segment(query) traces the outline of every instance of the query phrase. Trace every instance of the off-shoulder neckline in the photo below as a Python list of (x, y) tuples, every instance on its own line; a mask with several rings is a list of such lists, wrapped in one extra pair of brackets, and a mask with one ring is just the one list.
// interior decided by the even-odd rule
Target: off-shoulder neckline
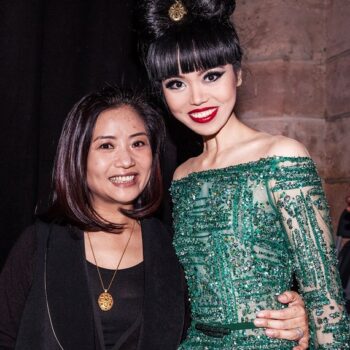
[(266, 157), (262, 157), (256, 160), (240, 163), (219, 168), (209, 169), (198, 171), (192, 172), (181, 178), (180, 179), (172, 180), (172, 184), (180, 183), (189, 179), (193, 177), (209, 174), (220, 173), (227, 171), (246, 169), (248, 167), (253, 167), (258, 166), (264, 163), (267, 163), (272, 161), (279, 162), (284, 162), (288, 161), (293, 162), (310, 162), (314, 165), (314, 161), (310, 157), (306, 156), (270, 156)]

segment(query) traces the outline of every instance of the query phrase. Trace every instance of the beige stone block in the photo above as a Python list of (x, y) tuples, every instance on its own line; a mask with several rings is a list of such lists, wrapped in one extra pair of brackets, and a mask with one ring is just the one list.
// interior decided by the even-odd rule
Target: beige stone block
[(283, 58), (289, 60), (324, 60), (326, 43), (325, 5), (325, 1), (313, 0), (298, 1), (298, 0), (287, 1), (279, 0), (267, 0), (261, 1), (245, 0), (237, 1), (237, 7), (233, 17), (247, 60), (252, 61), (271, 60)]
[(330, 211), (334, 231), (335, 233), (338, 225), (339, 218), (344, 209), (346, 205), (345, 200), (346, 196), (350, 194), (350, 180), (349, 182), (329, 183), (324, 183), (324, 188), (326, 195), (328, 201), (330, 206)]
[(333, 0), (329, 1), (329, 5), (327, 11), (326, 21), (327, 33), (327, 58), (333, 57), (347, 50), (350, 50), (350, 34), (349, 36), (350, 28), (350, 0)]
[(325, 68), (323, 65), (301, 62), (287, 62), (281, 60), (272, 62), (254, 62), (243, 68), (243, 84), (238, 90), (237, 113), (243, 116), (281, 116), (285, 115), (289, 116), (298, 115), (313, 117), (323, 117), (325, 110)]
[(339, 179), (350, 179), (350, 146), (349, 142), (350, 138), (350, 117), (348, 118), (340, 118), (327, 122), (325, 145), (325, 154), (326, 152), (325, 163), (326, 171), (325, 176), (331, 181), (339, 181)]
[[(350, 114), (350, 49), (347, 55), (339, 56), (335, 59), (328, 62), (327, 65), (326, 81), (327, 91), (326, 106), (327, 104), (327, 116), (332, 117), (340, 115), (346, 113)], [(349, 20), (350, 23), (350, 17)]]

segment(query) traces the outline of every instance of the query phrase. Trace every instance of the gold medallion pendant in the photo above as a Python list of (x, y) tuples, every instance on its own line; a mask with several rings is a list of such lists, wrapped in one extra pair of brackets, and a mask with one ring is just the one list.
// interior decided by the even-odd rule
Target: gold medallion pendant
[(136, 221), (134, 221), (130, 234), (120, 258), (119, 261), (107, 288), (105, 286), (103, 282), (102, 278), (97, 262), (96, 258), (91, 241), (90, 236), (90, 232), (87, 232), (87, 236), (92, 254), (94, 259), (96, 268), (101, 285), (104, 291), (99, 296), (97, 301), (99, 306), (102, 311), (108, 311), (112, 309), (114, 303), (112, 295), (108, 292), (113, 282), (119, 268), (119, 266), (122, 260), (125, 253), (134, 231)]
[(112, 308), (114, 303), (112, 295), (106, 291), (99, 295), (98, 302), (99, 306), (102, 311), (108, 311)]

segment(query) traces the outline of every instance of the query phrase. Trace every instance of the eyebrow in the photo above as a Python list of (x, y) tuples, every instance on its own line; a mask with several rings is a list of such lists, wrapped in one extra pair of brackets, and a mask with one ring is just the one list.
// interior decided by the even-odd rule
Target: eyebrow
[(128, 137), (131, 138), (139, 136), (144, 136), (148, 137), (148, 134), (145, 132), (140, 132), (133, 134)]
[[(104, 135), (102, 136), (98, 136), (91, 142), (94, 142), (98, 140), (102, 140), (109, 139), (115, 140), (116, 138), (115, 136), (109, 135)], [(145, 132), (140, 132), (136, 133), (129, 135), (129, 138), (137, 137), (138, 136), (144, 136), (148, 137), (148, 134)]]

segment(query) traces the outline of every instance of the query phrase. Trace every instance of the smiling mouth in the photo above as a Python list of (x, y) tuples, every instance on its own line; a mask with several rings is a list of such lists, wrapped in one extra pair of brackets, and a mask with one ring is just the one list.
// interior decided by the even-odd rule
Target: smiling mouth
[(192, 120), (198, 123), (205, 123), (209, 122), (213, 119), (214, 119), (218, 111), (218, 107), (207, 107), (209, 108), (198, 109), (190, 111), (188, 114)]
[(133, 182), (135, 178), (135, 175), (120, 175), (118, 176), (114, 176), (109, 178), (112, 183), (117, 184), (127, 184)]

